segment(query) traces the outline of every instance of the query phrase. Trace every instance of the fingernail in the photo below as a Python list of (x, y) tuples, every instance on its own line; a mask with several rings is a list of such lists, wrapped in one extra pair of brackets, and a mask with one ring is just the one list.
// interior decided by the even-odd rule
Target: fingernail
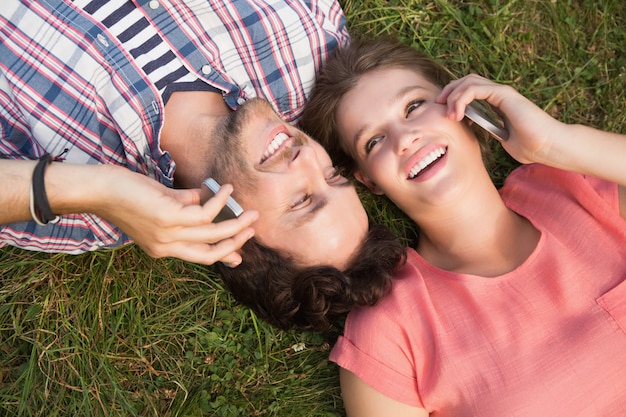
[(240, 265), (240, 262), (223, 262), (221, 263), (227, 267), (231, 268), (235, 268)]

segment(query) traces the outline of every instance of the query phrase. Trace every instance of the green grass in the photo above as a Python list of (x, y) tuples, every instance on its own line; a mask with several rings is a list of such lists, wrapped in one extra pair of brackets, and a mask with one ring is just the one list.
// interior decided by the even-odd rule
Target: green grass
[[(337, 406), (337, 391), (327, 389), (336, 385), (335, 372), (326, 360), (330, 343), (319, 335), (279, 332), (261, 322), (248, 310), (236, 305), (211, 271), (206, 268), (172, 260), (153, 260), (134, 247), (77, 256), (38, 254), (9, 249), (3, 250), (0, 259), (1, 288), (0, 295), (0, 379), (0, 394), (2, 409), (6, 415), (220, 415), (297, 415), (305, 410), (313, 415), (326, 415)], [(303, 343), (306, 348), (298, 353), (291, 346)]]
[[(134, 246), (76, 256), (33, 253), (11, 248), (0, 249), (0, 416), (342, 416), (336, 368), (326, 360), (334, 336), (277, 331), (257, 319), (250, 311), (235, 304), (211, 269), (175, 260), (153, 260)], [(477, 1), (343, 0), (353, 33), (392, 34), (443, 61), (459, 76), (471, 71), (512, 85), (556, 117), (569, 123), (582, 123), (623, 133), (626, 125), (626, 56), (622, 51), (626, 41), (626, 3), (621, 1), (521, 1)], [(416, 233), (399, 212), (384, 200), (363, 194), (369, 212), (411, 241)], [(500, 151), (496, 151), (495, 181), (499, 183), (516, 164)]]

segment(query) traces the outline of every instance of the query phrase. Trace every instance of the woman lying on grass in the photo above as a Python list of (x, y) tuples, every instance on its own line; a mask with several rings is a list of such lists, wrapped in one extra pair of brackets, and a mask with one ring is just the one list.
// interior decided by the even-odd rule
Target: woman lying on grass
[[(354, 42), (327, 63), (320, 75), (302, 123), (302, 128), (325, 145), (333, 157), (374, 193), (386, 195), (414, 221), (421, 231), (416, 248), (409, 248), (407, 264), (397, 272), (392, 291), (374, 306), (354, 308), (348, 316), (344, 333), (330, 355), (341, 368), (342, 391), (348, 415), (361, 417), (385, 415), (404, 416), (623, 416), (626, 412), (626, 167), (626, 137), (578, 125), (569, 125), (556, 121), (513, 89), (471, 74), (454, 82), (444, 68), (408, 46), (386, 39)], [(501, 143), (505, 150), (524, 165), (512, 172), (501, 190), (495, 188), (482, 159), (483, 145), (463, 113), (470, 102), (483, 99), (505, 117), (509, 138)]]

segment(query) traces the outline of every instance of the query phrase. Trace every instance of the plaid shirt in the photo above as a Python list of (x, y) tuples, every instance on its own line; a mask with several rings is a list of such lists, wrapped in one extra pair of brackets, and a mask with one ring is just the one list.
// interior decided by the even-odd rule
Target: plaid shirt
[[(46, 152), (57, 155), (67, 149), (64, 159), (72, 163), (120, 165), (153, 178), (167, 186), (173, 186), (174, 161), (159, 148), (159, 133), (162, 126), (164, 105), (158, 92), (121, 44), (105, 27), (68, 1), (60, 0), (32, 1), (0, 1), (0, 157), (14, 159), (35, 159)], [(133, 0), (155, 29), (193, 74), (223, 91), (226, 102), (233, 109), (249, 98), (260, 96), (267, 98), (287, 121), (297, 121), (321, 63), (335, 47), (348, 41), (343, 12), (336, 0), (196, 0), (188, 2)], [(78, 253), (104, 247), (114, 247), (129, 243), (130, 239), (112, 224), (92, 214), (65, 215), (57, 225), (38, 226), (34, 221), (0, 226), (0, 247), (9, 244), (33, 250)]]

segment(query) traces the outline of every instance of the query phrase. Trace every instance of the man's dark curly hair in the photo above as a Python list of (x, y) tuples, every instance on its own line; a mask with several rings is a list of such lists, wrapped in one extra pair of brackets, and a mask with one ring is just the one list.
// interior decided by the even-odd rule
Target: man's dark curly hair
[(353, 307), (372, 305), (391, 290), (393, 273), (396, 268), (404, 264), (406, 257), (405, 247), (392, 232), (383, 226), (372, 225), (360, 247), (344, 271), (328, 266), (301, 267), (287, 255), (264, 245), (254, 238), (247, 242), (241, 250), (243, 263), (235, 268), (230, 268), (218, 263), (217, 267), (225, 284), (237, 301), (253, 310), (260, 318), (281, 329), (297, 328), (302, 330), (327, 331)]

